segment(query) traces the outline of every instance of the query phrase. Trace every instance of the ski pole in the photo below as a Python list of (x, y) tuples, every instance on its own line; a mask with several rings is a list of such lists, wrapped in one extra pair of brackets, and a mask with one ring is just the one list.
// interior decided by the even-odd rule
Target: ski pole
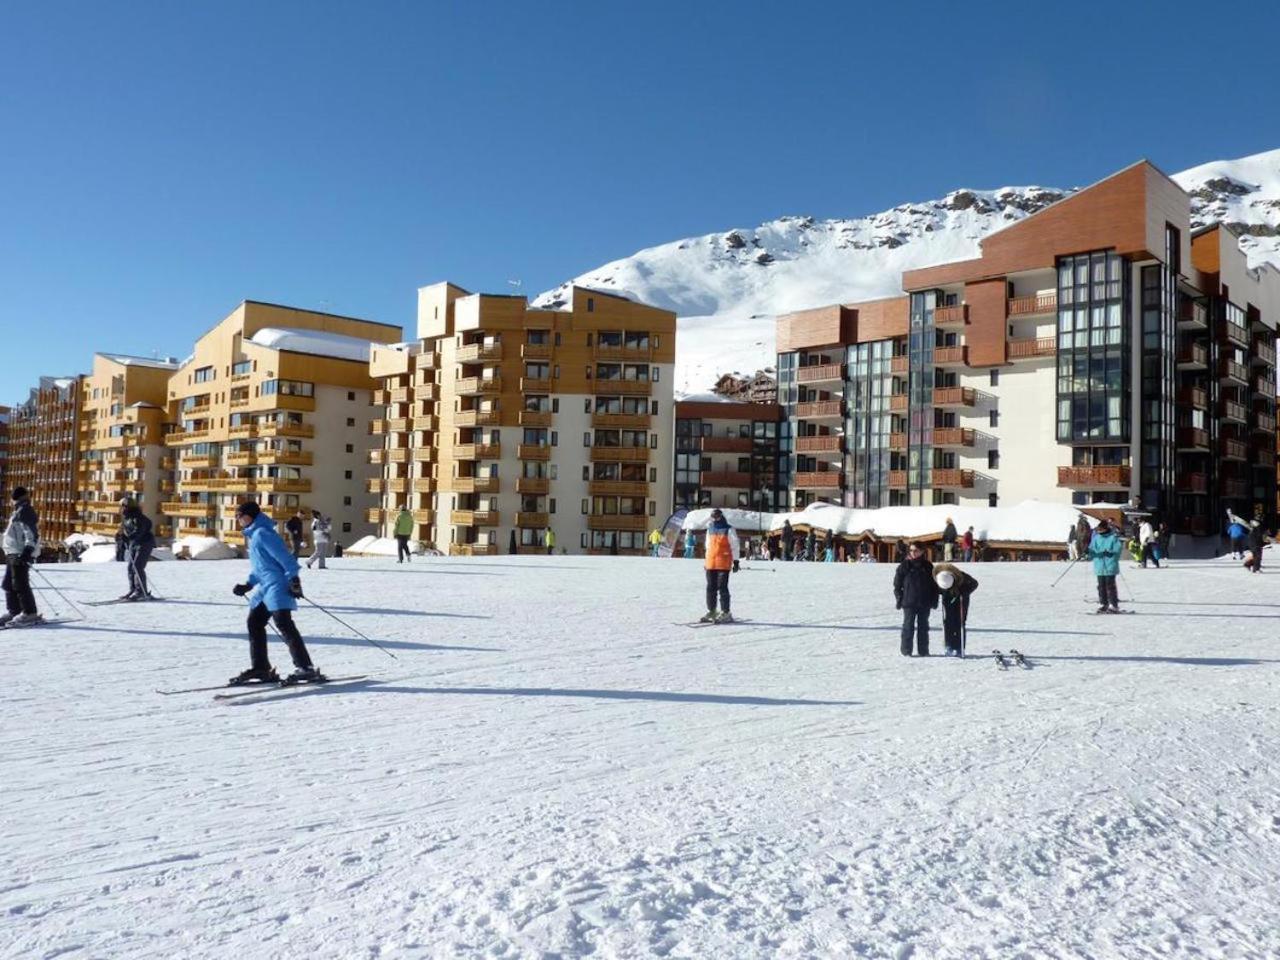
[(158, 592), (153, 591), (154, 582), (152, 576), (144, 576), (139, 570), (136, 563), (136, 556), (132, 550), (128, 553), (130, 567), (134, 575), (134, 584), (143, 584), (143, 593), (147, 598), (164, 599)]
[(47, 586), (51, 590), (66, 603), (83, 619), (84, 615), (82, 611), (53, 584), (37, 567), (34, 562), (30, 566)]
[(1076, 559), (1071, 561), (1065, 571), (1051, 584), (1051, 588), (1054, 588), (1070, 571), (1073, 566), (1080, 561), (1081, 557), (1078, 556)]
[(1124, 577), (1122, 566), (1118, 568), (1121, 579), (1125, 586), (1127, 591), (1131, 596), (1124, 602), (1133, 602), (1133, 592), (1125, 576)]
[(393, 659), (399, 659), (394, 654), (358, 630), (335, 615), (323, 606), (307, 597), (302, 597), (313, 606), (319, 609), (327, 615), (368, 643), (380, 650)]

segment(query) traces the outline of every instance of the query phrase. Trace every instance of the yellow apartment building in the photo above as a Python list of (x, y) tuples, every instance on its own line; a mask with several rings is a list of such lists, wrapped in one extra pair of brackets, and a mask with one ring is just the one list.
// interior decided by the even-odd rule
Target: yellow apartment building
[(565, 309), (531, 309), (525, 297), (474, 294), (447, 282), (419, 289), (417, 341), (374, 348), (369, 370), (382, 384), (374, 399), (383, 414), (370, 425), (376, 442), (368, 457), (378, 472), (368, 487), (382, 502), (368, 514), (383, 536), (391, 536), (397, 513), (406, 506), (414, 513), (415, 537), (451, 554), (542, 553), (548, 529), (554, 533), (557, 549), (586, 553), (643, 553), (647, 531), (670, 513), (676, 314), (593, 289), (575, 288)]
[(371, 471), (366, 458), (374, 383), (369, 372), (371, 344), (397, 342), (402, 334), (399, 326), (247, 300), (196, 342), (194, 353), (169, 377), (167, 405), (172, 428), (164, 440), (169, 452), (165, 466), (173, 471), (174, 494), (160, 505), (176, 536), (214, 536), (234, 546), (244, 543), (234, 521), (234, 507), (244, 499), (255, 499), (281, 526), (295, 511), (316, 508), (331, 518), (335, 542), (346, 543), (372, 532), (367, 513), (377, 500), (367, 491)]
[(38, 386), (31, 390), (27, 400), (14, 408), (10, 424), (8, 486), (10, 490), (22, 485), (31, 491), (33, 505), (39, 514), (41, 540), (47, 542), (62, 541), (77, 530), (76, 506), (80, 444), (79, 425), (81, 413), (80, 399), (83, 375), (67, 377), (41, 377)]
[[(119, 501), (126, 496), (137, 499), (145, 512), (155, 515), (163, 496), (173, 491), (171, 475), (161, 467), (166, 455), (164, 440), (169, 379), (178, 366), (175, 359), (159, 360), (98, 352), (81, 390), (80, 449), (77, 505), (81, 532), (112, 536), (119, 527)], [(156, 536), (169, 537), (173, 531), (157, 517)]]

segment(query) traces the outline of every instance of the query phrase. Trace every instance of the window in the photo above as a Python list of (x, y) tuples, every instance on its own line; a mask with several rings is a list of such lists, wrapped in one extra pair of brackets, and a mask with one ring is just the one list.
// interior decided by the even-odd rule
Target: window
[(585, 498), (581, 500), (581, 513), (586, 516), (589, 512), (589, 500)]
[(659, 416), (659, 402), (655, 400), (651, 402), (650, 416)]
[(212, 366), (208, 366), (199, 368), (194, 371), (194, 382), (199, 383), (207, 382), (213, 380), (216, 375), (216, 369)]
[(994, 409), (989, 412), (989, 426), (996, 429), (999, 425), (999, 411)]
[(999, 468), (999, 451), (994, 449), (988, 450), (988, 468), (993, 470)]
[(352, 524), (349, 522), (343, 522), (342, 526), (342, 530), (345, 534), (351, 532), (352, 528)]
[(264, 382), (261, 389), (262, 395), (270, 395), (277, 394), (287, 396), (314, 397), (314, 383), (288, 380), (270, 380)]
[(589, 297), (587, 300), (587, 312), (594, 312), (594, 298)]
[(660, 368), (654, 365), (651, 372), (651, 378), (652, 382), (659, 382), (660, 376)]
[(344, 496), (343, 501), (344, 506), (351, 506), (352, 501), (350, 496)]
[(346, 425), (349, 427), (355, 427), (355, 419), (350, 417), (346, 419)]
[(345, 444), (345, 452), (350, 453), (354, 453), (354, 448), (352, 444)]
[(347, 396), (348, 401), (356, 401), (356, 395), (354, 391), (348, 391)]
[(556, 513), (556, 498), (549, 498), (548, 504), (549, 506), (548, 512), (552, 514)]
[(991, 387), (995, 387), (999, 385), (999, 368), (992, 368), (989, 373), (989, 384)]
[(349, 480), (353, 478), (353, 472), (350, 470), (346, 470), (344, 473), (344, 478)]
[(998, 494), (994, 493), (990, 493), (988, 497), (988, 503), (989, 507), (998, 507)]
[(588, 447), (592, 446), (592, 436), (590, 432), (584, 432), (584, 447)]

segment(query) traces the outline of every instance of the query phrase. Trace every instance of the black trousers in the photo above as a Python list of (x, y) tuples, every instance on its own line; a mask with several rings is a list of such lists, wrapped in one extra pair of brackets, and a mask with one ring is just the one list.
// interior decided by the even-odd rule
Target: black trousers
[(1235, 538), (1231, 538), (1231, 547), (1233, 554), (1242, 554), (1246, 548), (1246, 540), (1242, 537)]
[(713, 570), (707, 569), (706, 574), (706, 606), (709, 611), (716, 610), (718, 596), (720, 608), (723, 612), (729, 612), (731, 599), (728, 586), (729, 582), (730, 570)]
[(255, 669), (270, 669), (270, 663), (267, 651), (267, 635), (266, 628), (268, 621), (274, 621), (288, 648), (294, 665), (299, 668), (311, 667), (312, 663), (302, 637), (292, 619), (290, 610), (269, 611), (264, 602), (260, 603), (251, 609), (247, 622), (250, 641), (251, 666)]
[(130, 593), (149, 594), (145, 572), (146, 567), (151, 557), (153, 547), (149, 546), (130, 547), (127, 557)]
[(14, 615), (21, 614), (34, 614), (38, 612), (33, 592), (30, 585), (30, 574), (29, 565), (19, 556), (8, 556), (6, 560), (6, 567), (2, 583), (8, 613)]
[(1097, 580), (1097, 588), (1099, 603), (1102, 607), (1118, 607), (1117, 579), (1115, 575), (1108, 576), (1098, 575)]
[(919, 656), (929, 656), (929, 627), (930, 607), (904, 607), (903, 611), (904, 617), (901, 638), (900, 650), (903, 655), (910, 656), (914, 645)]
[(1146, 567), (1149, 562), (1153, 563), (1158, 569), (1160, 565), (1158, 559), (1155, 555), (1155, 543), (1147, 543), (1142, 546), (1142, 555), (1141, 566)]
[(950, 604), (943, 600), (944, 624), (944, 641), (947, 649), (958, 652), (962, 651), (963, 641), (963, 624), (967, 622), (968, 602), (966, 597)]
[(406, 559), (410, 557), (410, 551), (408, 545), (409, 534), (397, 534), (395, 538), (397, 542), (397, 552), (398, 560)]

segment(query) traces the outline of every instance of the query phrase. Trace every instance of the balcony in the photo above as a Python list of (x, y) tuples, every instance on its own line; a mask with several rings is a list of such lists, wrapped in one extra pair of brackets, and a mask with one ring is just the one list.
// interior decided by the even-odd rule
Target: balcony
[(213, 502), (188, 502), (178, 501), (176, 502), (162, 502), (159, 509), (163, 514), (173, 517), (198, 517), (203, 518), (211, 516), (216, 506)]
[(1233, 381), (1243, 385), (1248, 385), (1249, 381), (1248, 370), (1244, 365), (1228, 359), (1222, 358), (1219, 362), (1218, 371), (1219, 379)]
[(747, 472), (724, 470), (718, 471), (705, 471), (700, 474), (699, 486), (703, 488), (751, 489), (751, 474)]
[(963, 387), (951, 387), (949, 388), (938, 388), (934, 390), (933, 399), (933, 405), (940, 407), (973, 407), (976, 402), (976, 392), (973, 388)]
[(801, 383), (813, 383), (843, 380), (843, 368), (841, 364), (820, 364), (799, 367), (797, 371), (797, 381)]
[(472, 409), (459, 411), (455, 414), (454, 421), (456, 426), (465, 428), (485, 426), (498, 426), (500, 422), (500, 416), (497, 410), (484, 410)]
[(266, 493), (310, 493), (313, 485), (309, 479), (299, 478), (259, 478), (256, 482), (258, 491)]
[(967, 348), (963, 346), (947, 346), (943, 347), (935, 347), (933, 359), (936, 367), (948, 367), (963, 366), (967, 364)]
[[(841, 453), (843, 437), (839, 435), (798, 436), (795, 441), (795, 450), (799, 453)], [(750, 452), (750, 440), (748, 445), (742, 452)], [(708, 449), (704, 446), (704, 450)]]
[(499, 511), (463, 510), (451, 510), (450, 515), (450, 525), (470, 527), (474, 526), (481, 527), (498, 526), (500, 518)]
[(1183, 300), (1177, 311), (1176, 322), (1179, 327), (1204, 330), (1208, 328), (1208, 319), (1207, 310), (1203, 303), (1198, 303), (1191, 300)]
[(264, 465), (284, 465), (309, 466), (313, 464), (314, 456), (311, 451), (279, 450), (266, 449), (258, 452), (258, 463)]
[(932, 469), (932, 487), (938, 489), (965, 489), (972, 488), (974, 484), (974, 471), (965, 469), (936, 469)]
[(411, 479), (410, 484), (410, 489), (412, 493), (425, 494), (433, 493), (436, 489), (436, 479), (433, 477), (416, 477)]
[(489, 344), (481, 343), (466, 344), (458, 349), (456, 357), (457, 362), (462, 363), (494, 362), (503, 359), (502, 343), (494, 342)]
[(1008, 317), (1027, 316), (1055, 313), (1057, 308), (1057, 298), (1056, 293), (1028, 295), (1010, 298), (1008, 302)]
[(389, 433), (387, 419), (374, 419), (369, 422), (369, 435), (380, 436)]
[(908, 438), (906, 432), (899, 432), (890, 434), (889, 445), (889, 450), (896, 452), (902, 452), (906, 451), (908, 443)]
[(618, 414), (594, 413), (591, 417), (591, 424), (592, 428), (621, 429), (648, 429), (651, 424), (651, 417), (647, 414)]
[(374, 405), (383, 406), (390, 402), (390, 389), (377, 389), (371, 392), (371, 400)]
[(517, 447), (517, 458), (523, 460), (549, 461), (551, 458), (551, 447), (544, 444), (519, 444)]
[(552, 413), (548, 411), (526, 410), (520, 410), (518, 417), (519, 426), (532, 427), (549, 428), (552, 423)]
[(435, 448), (431, 446), (424, 446), (422, 447), (417, 447), (413, 449), (411, 459), (415, 462), (434, 462), (438, 453)]
[(1054, 337), (1043, 337), (1041, 338), (1013, 338), (1008, 341), (1008, 357), (1010, 361), (1036, 359), (1055, 356), (1056, 352), (1056, 342)]
[(198, 469), (207, 469), (216, 467), (218, 464), (218, 459), (216, 456), (204, 454), (206, 455), (187, 456), (183, 456), (180, 461), (181, 468)]
[[(252, 465), (257, 463), (257, 453), (253, 451), (248, 451), (244, 452), (235, 452), (226, 454), (225, 461), (228, 466), (245, 466)], [(182, 466), (198, 466), (184, 458)], [(211, 464), (200, 464), (206, 466)]]
[(238, 424), (228, 428), (228, 437), (231, 439), (249, 439), (255, 437), (257, 433), (257, 428), (255, 424)]
[(547, 394), (553, 391), (553, 381), (549, 378), (521, 377), (519, 383), (521, 392), (525, 394)]
[(1254, 351), (1250, 361), (1254, 364), (1259, 365), (1274, 366), (1276, 361), (1276, 350), (1274, 344), (1255, 339), (1254, 346)]
[(1206, 430), (1193, 427), (1178, 427), (1176, 433), (1176, 446), (1179, 451), (1207, 451), (1209, 446), (1209, 436)]
[(1203, 473), (1187, 473), (1179, 472), (1175, 479), (1176, 492), (1191, 494), (1208, 494), (1208, 476)]
[(1248, 460), (1248, 450), (1247, 446), (1244, 442), (1225, 437), (1219, 439), (1219, 454), (1223, 459), (1234, 460)]
[(1256, 411), (1253, 415), (1252, 429), (1256, 432), (1265, 433), (1276, 433), (1276, 418), (1274, 415), (1260, 411)]
[(590, 448), (590, 460), (602, 460), (636, 462), (648, 462), (650, 452), (648, 447), (595, 445)]
[(844, 479), (842, 471), (802, 471), (793, 474), (792, 486), (798, 489), (838, 489), (842, 487)]
[(967, 303), (949, 306), (937, 307), (934, 312), (934, 327), (961, 327), (967, 322), (968, 316)]
[(393, 404), (409, 402), (410, 398), (410, 389), (406, 386), (398, 386), (387, 391), (387, 403)]
[(265, 438), (276, 437), (303, 438), (313, 438), (315, 434), (315, 428), (313, 424), (288, 422), (284, 423), (270, 421), (258, 425), (258, 435)]
[(941, 428), (935, 427), (933, 431), (933, 447), (973, 447), (975, 442), (975, 431), (970, 428)]
[(521, 358), (527, 360), (550, 360), (552, 349), (551, 343), (534, 344), (527, 343), (522, 345), (521, 350)]
[(594, 353), (595, 357), (599, 360), (646, 361), (652, 356), (651, 346), (606, 345), (597, 342)]
[(449, 544), (449, 556), (493, 556), (498, 554), (497, 544), (488, 544), (474, 543), (472, 544)]
[(906, 413), (908, 409), (909, 401), (906, 393), (893, 393), (889, 399), (889, 408), (892, 413)]
[(1105, 465), (1101, 466), (1061, 466), (1057, 467), (1058, 477), (1057, 486), (1061, 487), (1095, 489), (1106, 488), (1129, 489), (1131, 474), (1131, 468), (1127, 465)]
[[(610, 496), (647, 497), (649, 493), (649, 484), (641, 481), (601, 480), (589, 481), (588, 491), (591, 496)], [(703, 474), (704, 479), (707, 474)]]
[(501, 453), (500, 444), (472, 443), (474, 444), (459, 444), (454, 449), (454, 460), (477, 460), (500, 459)]
[(890, 359), (890, 373), (899, 376), (906, 376), (909, 371), (909, 357), (905, 355), (895, 356)]
[(1259, 394), (1268, 398), (1276, 398), (1276, 381), (1270, 376), (1259, 376), (1254, 379), (1253, 384), (1253, 389)]
[(423, 508), (419, 508), (411, 511), (415, 523), (420, 524), (428, 525), (435, 522), (435, 510)]
[(456, 380), (455, 393), (461, 396), (492, 396), (501, 393), (501, 379), (497, 377), (468, 377)]
[(1183, 346), (1177, 353), (1176, 361), (1178, 368), (1208, 368), (1208, 349), (1202, 344), (1196, 343)]
[(604, 380), (596, 379), (594, 383), (594, 394), (605, 396), (650, 396), (652, 391), (652, 386), (649, 381), (629, 380)]
[(545, 512), (517, 512), (516, 517), (516, 527), (525, 527), (544, 528), (549, 526), (549, 514)]
[(516, 494), (531, 495), (545, 495), (549, 493), (549, 477), (518, 477), (515, 484)]
[(438, 424), (436, 416), (432, 414), (415, 415), (409, 419), (409, 423), (413, 431), (431, 432), (437, 429)]
[(366, 481), (366, 491), (371, 494), (378, 495), (383, 495), (386, 491), (386, 481), (382, 478), (371, 478)]
[(1227, 498), (1236, 499), (1243, 499), (1249, 497), (1249, 487), (1246, 481), (1238, 479), (1223, 479), (1221, 483), (1222, 495)]
[(1227, 341), (1235, 343), (1243, 347), (1248, 347), (1250, 342), (1248, 330), (1245, 326), (1227, 320), (1224, 322), (1222, 330), (1224, 336)]
[(905, 489), (907, 486), (907, 471), (903, 470), (891, 470), (889, 473), (889, 487), (892, 489)]
[(409, 463), (409, 449), (402, 447), (396, 447), (385, 450), (387, 463)]
[(381, 525), (387, 517), (387, 512), (379, 508), (368, 508), (365, 515), (366, 522), (376, 525)]
[(1247, 423), (1248, 419), (1247, 407), (1239, 403), (1224, 399), (1221, 403), (1220, 408), (1220, 415), (1223, 420), (1241, 423)]
[(314, 412), (316, 407), (315, 398), (307, 396), (284, 394), (265, 394), (255, 399), (253, 406), (256, 410), (268, 411), (283, 410), (281, 411)]
[(613, 515), (594, 515), (588, 516), (588, 530), (644, 531), (648, 525), (648, 518), (643, 515), (630, 515), (617, 514)]
[(453, 491), (459, 493), (482, 493), (495, 494), (500, 492), (500, 477), (455, 477), (452, 482)]
[(700, 450), (705, 453), (751, 453), (753, 443), (751, 437), (726, 437), (704, 436), (700, 438)]
[(1208, 406), (1207, 392), (1203, 389), (1196, 387), (1179, 387), (1176, 393), (1177, 403), (1206, 411)]

